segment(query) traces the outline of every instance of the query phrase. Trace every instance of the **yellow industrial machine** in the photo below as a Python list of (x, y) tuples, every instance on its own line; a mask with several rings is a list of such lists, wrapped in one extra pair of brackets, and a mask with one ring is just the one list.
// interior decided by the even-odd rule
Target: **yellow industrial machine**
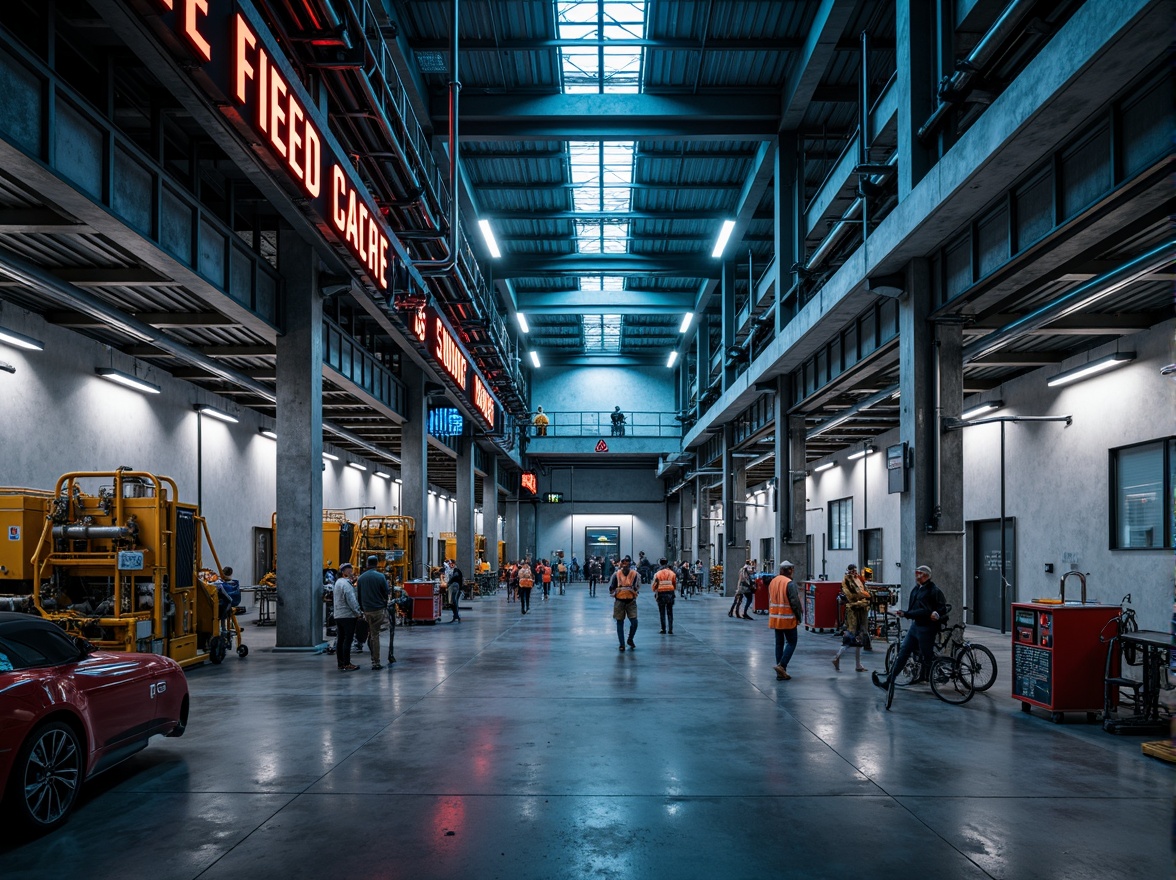
[(350, 560), (357, 571), (361, 571), (367, 556), (376, 554), (381, 560), (378, 569), (386, 573), (394, 584), (401, 584), (413, 578), (413, 545), (415, 538), (415, 521), (413, 517), (388, 515), (384, 516), (371, 515), (362, 517), (358, 526)]
[(497, 555), (498, 567), (501, 571), (507, 565), (506, 550), (506, 542), (500, 540), (498, 543), (498, 550)]
[(336, 571), (343, 562), (351, 560), (355, 529), (355, 523), (347, 519), (346, 510), (323, 509), (322, 541), (323, 569)]
[[(194, 505), (179, 503), (176, 483), (168, 477), (123, 468), (113, 472), (76, 472), (61, 476), (50, 499), (40, 537), (31, 558), (34, 603), (39, 614), (103, 649), (164, 654), (186, 667), (207, 660), (219, 663), (225, 652), (216, 586), (199, 578), (203, 534), (218, 572), (220, 567), (206, 524)], [(248, 651), (242, 644), (237, 651), (242, 657)]]
[(0, 487), (0, 611), (32, 611), (33, 587), (33, 552), (44, 525), (48, 503), (53, 494), (46, 490), (10, 487)]
[(444, 548), (442, 560), (449, 559), (457, 560), (457, 542), (456, 533), (452, 532), (440, 532), (438, 537), (443, 544)]

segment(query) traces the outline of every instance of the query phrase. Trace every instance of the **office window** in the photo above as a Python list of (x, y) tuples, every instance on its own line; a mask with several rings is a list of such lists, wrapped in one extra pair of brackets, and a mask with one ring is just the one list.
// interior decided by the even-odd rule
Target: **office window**
[(845, 498), (830, 502), (828, 515), (829, 521), (829, 550), (848, 550), (853, 548), (852, 537), (853, 532), (852, 517), (852, 498)]
[(1112, 503), (1111, 508), (1111, 549), (1157, 549), (1170, 548), (1174, 546), (1172, 499), (1173, 486), (1176, 481), (1176, 438), (1162, 440), (1111, 450), (1110, 459)]

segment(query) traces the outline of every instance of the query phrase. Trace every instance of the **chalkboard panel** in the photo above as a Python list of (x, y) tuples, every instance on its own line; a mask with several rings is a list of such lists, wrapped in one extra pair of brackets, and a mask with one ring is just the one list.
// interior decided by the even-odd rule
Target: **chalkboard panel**
[(1035, 646), (1014, 644), (1013, 697), (1021, 696), (1049, 706), (1052, 699), (1052, 676), (1051, 671), (1052, 655), (1050, 651)]

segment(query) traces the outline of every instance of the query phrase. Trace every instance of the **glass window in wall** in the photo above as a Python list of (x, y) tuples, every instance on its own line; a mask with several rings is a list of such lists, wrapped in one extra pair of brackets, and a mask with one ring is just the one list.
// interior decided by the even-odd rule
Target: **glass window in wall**
[(853, 548), (852, 536), (853, 532), (852, 517), (852, 498), (845, 498), (830, 502), (829, 508), (829, 550), (849, 550)]

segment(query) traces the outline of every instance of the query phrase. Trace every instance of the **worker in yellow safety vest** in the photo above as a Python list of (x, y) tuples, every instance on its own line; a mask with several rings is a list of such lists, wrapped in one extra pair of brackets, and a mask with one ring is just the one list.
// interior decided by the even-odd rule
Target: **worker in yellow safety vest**
[(626, 618), (630, 621), (627, 643), (630, 649), (635, 649), (634, 638), (638, 623), (638, 616), (636, 599), (640, 585), (639, 574), (632, 566), (631, 557), (627, 555), (621, 560), (620, 567), (613, 573), (609, 586), (609, 593), (614, 599), (613, 615), (616, 625), (620, 651), (625, 652), (626, 642), (624, 636), (624, 622)]
[(775, 669), (777, 680), (787, 680), (791, 678), (786, 668), (795, 650), (797, 642), (797, 627), (803, 612), (798, 589), (792, 579), (794, 565), (787, 560), (779, 565), (779, 574), (769, 583), (769, 627), (774, 631), (775, 643)]
[(654, 573), (652, 580), (654, 595), (657, 603), (662, 634), (673, 634), (673, 609), (677, 584), (677, 576), (668, 564), (667, 559), (663, 557), (659, 561), (659, 570)]

